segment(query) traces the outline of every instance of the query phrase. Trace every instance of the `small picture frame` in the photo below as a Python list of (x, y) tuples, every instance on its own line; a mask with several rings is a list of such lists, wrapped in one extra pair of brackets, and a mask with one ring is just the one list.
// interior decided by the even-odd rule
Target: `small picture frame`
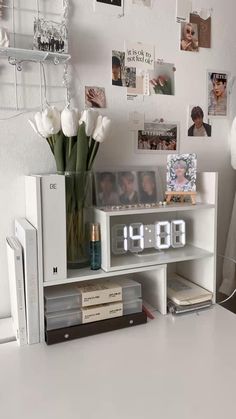
[(179, 144), (179, 124), (175, 122), (144, 122), (144, 130), (139, 130), (136, 138), (135, 139), (135, 152), (140, 153), (146, 154), (147, 153), (152, 154), (161, 153), (163, 154), (172, 152), (173, 153), (178, 152)]
[(188, 154), (168, 155), (167, 160), (167, 191), (184, 192), (196, 192), (196, 170), (197, 164), (196, 153)]
[(46, 20), (42, 18), (34, 18), (34, 29), (33, 48), (36, 50), (45, 51), (55, 53), (68, 53), (68, 37), (67, 28), (65, 23), (60, 23)]

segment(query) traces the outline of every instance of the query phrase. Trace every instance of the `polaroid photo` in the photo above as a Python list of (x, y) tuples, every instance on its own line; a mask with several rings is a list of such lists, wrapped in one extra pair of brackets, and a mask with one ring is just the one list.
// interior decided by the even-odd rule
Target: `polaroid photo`
[(139, 153), (157, 153), (178, 152), (179, 144), (179, 124), (175, 122), (146, 122), (144, 125), (144, 130), (139, 130), (137, 137), (135, 140), (135, 151)]
[(180, 49), (183, 51), (198, 52), (199, 50), (198, 32), (198, 28), (197, 24), (192, 23), (188, 22), (183, 22), (181, 23), (181, 27), (180, 36), (181, 34), (180, 43)]
[(229, 103), (228, 99), (229, 97), (228, 86), (230, 74), (227, 72), (207, 71), (207, 87), (208, 109), (208, 116), (212, 118), (227, 118), (229, 111)]
[(33, 47), (35, 50), (46, 51), (56, 53), (68, 53), (68, 35), (67, 28), (65, 23), (59, 23), (51, 21), (48, 21), (42, 18), (34, 18), (34, 30)]
[(99, 108), (106, 108), (106, 103), (105, 88), (98, 87), (94, 86), (85, 86), (85, 103), (86, 107)]
[(167, 191), (186, 192), (196, 192), (196, 172), (197, 162), (196, 153), (188, 154), (168, 155), (167, 160)]
[(150, 71), (149, 74), (150, 92), (151, 94), (174, 95), (175, 93), (175, 68), (174, 64), (168, 63), (163, 63), (155, 62), (154, 67), (154, 71)]
[(206, 113), (203, 111), (203, 107), (198, 105), (190, 105), (188, 111), (188, 129), (187, 133), (188, 137), (210, 138), (212, 135), (212, 127), (205, 118)]

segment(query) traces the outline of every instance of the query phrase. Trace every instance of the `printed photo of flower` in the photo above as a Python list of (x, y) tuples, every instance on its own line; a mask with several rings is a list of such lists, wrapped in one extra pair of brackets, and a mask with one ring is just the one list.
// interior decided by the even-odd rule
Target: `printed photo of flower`
[(175, 69), (174, 64), (166, 63), (162, 63), (156, 62), (154, 66), (154, 71), (151, 71), (149, 75), (150, 85), (150, 93), (153, 94), (174, 95), (175, 93), (175, 88), (174, 83), (175, 85), (174, 75)]

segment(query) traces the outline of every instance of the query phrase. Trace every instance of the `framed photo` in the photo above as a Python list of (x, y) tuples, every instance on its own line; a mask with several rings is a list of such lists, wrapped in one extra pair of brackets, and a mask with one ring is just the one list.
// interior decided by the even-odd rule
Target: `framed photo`
[(179, 142), (179, 127), (178, 123), (172, 122), (166, 122), (162, 123), (158, 122), (146, 122), (144, 125), (144, 130), (139, 130), (137, 138), (135, 140), (135, 151), (141, 153), (163, 153), (172, 151), (173, 152), (178, 152)]
[(138, 190), (137, 173), (134, 171), (122, 171), (117, 174), (118, 178), (119, 200), (121, 205), (129, 205), (138, 204), (139, 202)]
[(192, 192), (196, 191), (196, 168), (197, 164), (196, 153), (188, 154), (168, 155), (167, 160), (167, 191), (188, 192)]
[(174, 75), (175, 73), (175, 69), (174, 64), (168, 63), (163, 63), (155, 62), (154, 67), (154, 71), (150, 71), (149, 73), (150, 92), (151, 94), (174, 95), (175, 93), (175, 79)]
[(105, 172), (96, 172), (95, 175), (95, 182), (96, 200), (96, 204), (98, 207), (101, 206), (106, 206), (119, 205), (119, 196), (117, 182), (117, 176), (115, 172), (107, 171), (103, 171)]
[(67, 28), (64, 23), (59, 23), (51, 21), (48, 21), (42, 18), (34, 18), (34, 31), (33, 48), (37, 50), (43, 51), (47, 51), (57, 53), (68, 53), (68, 37)]
[(205, 139), (210, 138), (212, 134), (212, 126), (204, 120), (205, 118), (205, 112), (203, 111), (203, 107), (198, 105), (190, 105), (189, 107), (188, 124), (188, 131), (187, 133), (188, 137), (197, 137)]
[(217, 117), (226, 118), (228, 115), (229, 102), (228, 101), (228, 91), (229, 73), (225, 72), (221, 72), (207, 71), (207, 86), (208, 90), (207, 94), (208, 100), (208, 117)]

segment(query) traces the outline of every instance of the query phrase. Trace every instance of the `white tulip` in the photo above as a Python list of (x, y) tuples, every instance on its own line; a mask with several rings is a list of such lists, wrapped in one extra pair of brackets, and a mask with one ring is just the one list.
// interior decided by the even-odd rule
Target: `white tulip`
[(66, 108), (62, 111), (61, 116), (61, 124), (62, 130), (65, 136), (70, 137), (76, 136), (78, 131), (79, 121), (79, 112), (77, 108), (71, 109)]
[(36, 134), (40, 136), (40, 137), (45, 139), (46, 138), (42, 136), (39, 132), (37, 128), (35, 123), (31, 120), (29, 119), (28, 121), (31, 127), (32, 127)]
[(104, 116), (105, 117), (99, 116), (97, 122), (95, 129), (92, 136), (94, 140), (100, 143), (101, 143), (106, 140), (110, 133), (111, 129), (111, 121), (108, 117)]
[(54, 135), (58, 133), (60, 131), (61, 127), (61, 117), (60, 112), (56, 107), (52, 106), (45, 109), (42, 113), (42, 122), (44, 130), (47, 134), (47, 136)]
[(37, 130), (40, 135), (45, 138), (47, 138), (49, 136), (47, 132), (45, 131), (42, 120), (42, 114), (41, 112), (37, 112), (34, 117), (36, 125)]
[(97, 111), (93, 109), (87, 109), (82, 112), (79, 124), (85, 123), (85, 128), (86, 134), (89, 138), (91, 136), (95, 128), (98, 117), (98, 111)]

